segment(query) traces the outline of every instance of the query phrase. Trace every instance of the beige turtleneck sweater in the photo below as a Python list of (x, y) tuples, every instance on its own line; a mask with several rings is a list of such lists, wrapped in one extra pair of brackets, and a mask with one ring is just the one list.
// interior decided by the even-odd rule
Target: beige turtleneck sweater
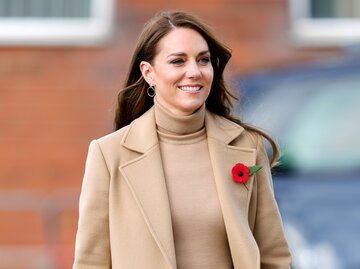
[(177, 116), (168, 111), (155, 100), (155, 115), (165, 178), (168, 192), (172, 221), (177, 265), (177, 269), (229, 269), (233, 268), (231, 256), (221, 209), (217, 193), (208, 149), (206, 132), (204, 126), (205, 106), (201, 107), (197, 112), (189, 116)]

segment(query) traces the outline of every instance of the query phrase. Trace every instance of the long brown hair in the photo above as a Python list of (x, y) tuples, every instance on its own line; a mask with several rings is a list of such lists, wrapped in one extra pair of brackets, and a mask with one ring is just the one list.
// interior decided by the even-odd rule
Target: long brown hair
[(157, 44), (162, 38), (174, 29), (179, 27), (192, 29), (199, 33), (206, 41), (210, 52), (214, 75), (211, 90), (206, 102), (206, 109), (218, 115), (237, 123), (248, 130), (259, 134), (268, 140), (272, 147), (273, 151), (271, 162), (272, 166), (279, 157), (279, 150), (274, 140), (268, 135), (262, 131), (249, 125), (245, 124), (231, 115), (233, 108), (232, 99), (238, 100), (226, 87), (223, 76), (224, 69), (232, 55), (230, 49), (218, 41), (211, 32), (206, 24), (188, 13), (177, 11), (173, 12), (161, 12), (156, 15), (146, 23), (138, 39), (136, 46), (125, 81), (124, 86), (118, 93), (116, 113), (114, 122), (115, 130), (127, 125), (147, 111), (153, 104), (153, 99), (147, 95), (146, 91), (148, 86), (140, 70), (140, 65), (141, 61), (152, 62), (157, 53)]

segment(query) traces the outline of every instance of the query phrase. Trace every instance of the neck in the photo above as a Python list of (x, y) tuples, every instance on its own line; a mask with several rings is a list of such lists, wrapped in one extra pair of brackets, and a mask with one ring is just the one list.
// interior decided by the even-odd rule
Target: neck
[(155, 98), (154, 100), (155, 116), (157, 127), (160, 131), (164, 131), (170, 133), (179, 134), (183, 135), (193, 133), (200, 130), (204, 127), (205, 111), (205, 104), (203, 105), (196, 111), (193, 114), (184, 116), (176, 115), (168, 110), (158, 102)]

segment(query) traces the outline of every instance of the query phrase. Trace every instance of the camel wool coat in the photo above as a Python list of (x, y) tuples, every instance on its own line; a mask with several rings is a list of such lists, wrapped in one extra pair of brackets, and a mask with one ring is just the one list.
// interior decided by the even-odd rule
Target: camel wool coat
[[(79, 219), (75, 250), (74, 269), (176, 269), (176, 259), (169, 202), (163, 171), (155, 120), (154, 109), (150, 108), (147, 112), (127, 126), (113, 133), (94, 141), (90, 144), (80, 198)], [(271, 177), (268, 160), (260, 136), (252, 134), (233, 122), (206, 111), (205, 120), (209, 152), (232, 258), (235, 269), (288, 269), (291, 261), (287, 243), (284, 237), (280, 216), (273, 194)], [(248, 179), (247, 188), (242, 184), (233, 181), (231, 171), (235, 163), (243, 163), (248, 166), (261, 165), (262, 169)], [(193, 165), (196, 170), (196, 160), (188, 166)]]

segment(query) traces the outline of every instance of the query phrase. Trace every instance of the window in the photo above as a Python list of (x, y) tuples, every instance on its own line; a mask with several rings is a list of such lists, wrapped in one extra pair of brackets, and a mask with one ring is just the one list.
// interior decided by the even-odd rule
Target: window
[(113, 0), (0, 0), (0, 44), (11, 45), (20, 45), (24, 44), (41, 45), (88, 45), (100, 43), (108, 37), (111, 32), (113, 5)]
[(291, 34), (295, 41), (301, 44), (316, 45), (351, 45), (354, 43), (360, 42), (360, 0), (290, 0), (291, 22)]

